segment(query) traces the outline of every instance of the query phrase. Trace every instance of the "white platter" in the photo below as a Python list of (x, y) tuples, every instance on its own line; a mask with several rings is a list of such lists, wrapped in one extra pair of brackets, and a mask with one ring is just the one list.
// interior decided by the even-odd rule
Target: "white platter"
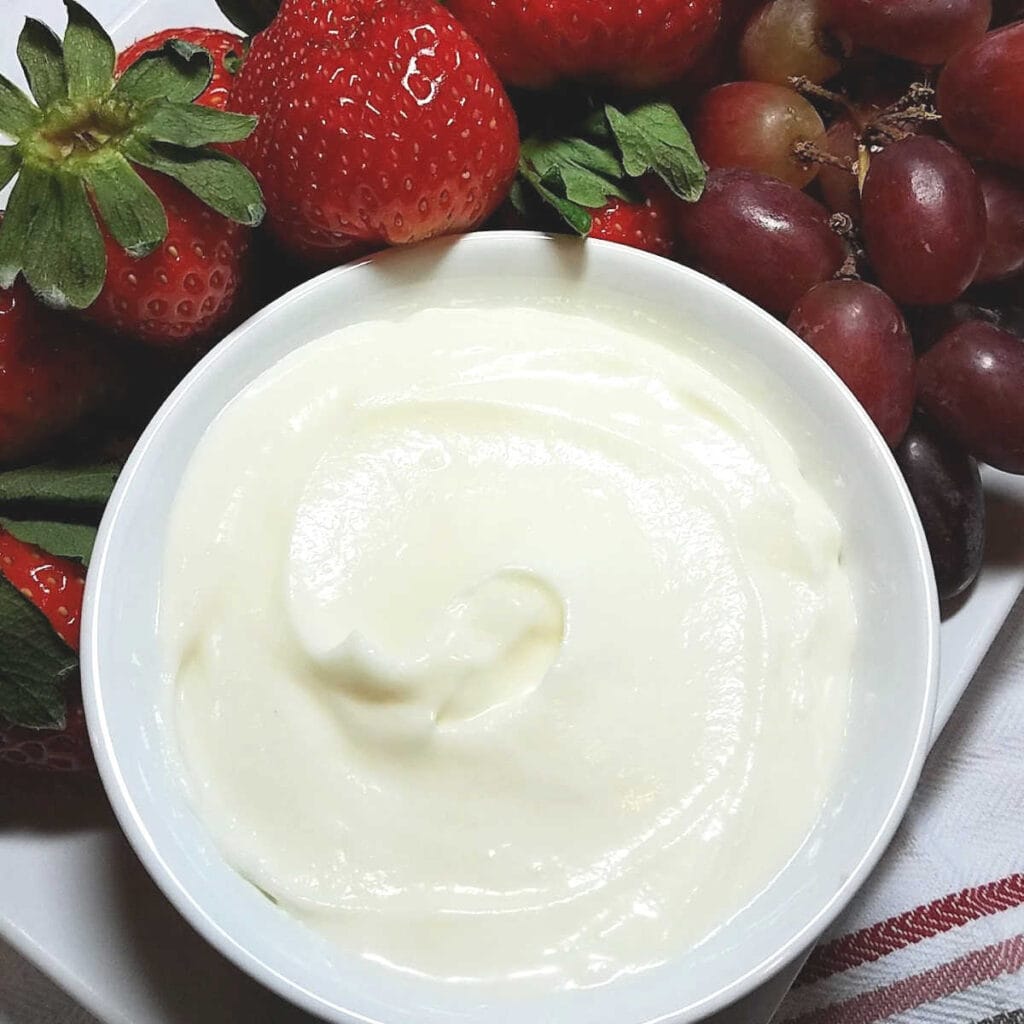
[[(49, 975), (94, 1015), (108, 1024), (223, 1024), (226, 1020), (260, 1024), (289, 1024), (309, 1019), (272, 996), (212, 951), (184, 922), (157, 891), (123, 839), (97, 782), (40, 780), (27, 791), (0, 774), (0, 936)], [(935, 734), (944, 726), (1024, 586), (1024, 480), (993, 472), (986, 474), (990, 524), (985, 566), (980, 582), (943, 623), (941, 687)], [(89, 0), (90, 9), (109, 26), (120, 44), (169, 25), (224, 24), (212, 0)], [(743, 1004), (715, 1018), (715, 1024), (766, 1024), (799, 967), (797, 962)], [(12, 31), (27, 13), (59, 26), (63, 7), (58, 0), (0, 0), (0, 20)], [(11, 31), (4, 33), (0, 72), (19, 81)]]

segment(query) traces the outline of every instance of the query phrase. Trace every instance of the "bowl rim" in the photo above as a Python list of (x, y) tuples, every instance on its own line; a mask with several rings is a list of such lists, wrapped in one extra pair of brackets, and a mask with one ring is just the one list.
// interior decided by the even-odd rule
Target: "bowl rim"
[(261, 323), (365, 266), (435, 249), (532, 243), (576, 247), (582, 244), (600, 253), (602, 258), (657, 264), (664, 271), (701, 279), (701, 285), (727, 302), (747, 306), (776, 331), (787, 335), (847, 394), (862, 424), (872, 435), (913, 531), (915, 575), (929, 598), (925, 620), (926, 650), (921, 675), (925, 690), (913, 740), (892, 803), (857, 861), (843, 876), (830, 897), (795, 933), (788, 933), (775, 952), (743, 974), (696, 1001), (635, 1024), (672, 1024), (705, 1019), (744, 998), (807, 950), (842, 911), (882, 857), (907, 810), (928, 753), (938, 693), (940, 614), (936, 586), (923, 527), (908, 489), (889, 448), (862, 407), (831, 367), (780, 321), (737, 292), (685, 265), (618, 243), (534, 231), (500, 230), (439, 238), (411, 246), (383, 250), (330, 269), (289, 290), (226, 335), (180, 381), (150, 420), (124, 465), (101, 520), (86, 582), (82, 619), (81, 680), (88, 730), (100, 778), (121, 829), (152, 879), (172, 905), (211, 946), (268, 989), (305, 1010), (341, 1024), (389, 1024), (386, 1020), (341, 1007), (278, 971), (221, 926), (160, 853), (126, 779), (109, 728), (99, 667), (101, 622), (98, 609), (111, 551), (117, 544), (117, 528), (134, 481), (156, 440), (185, 396), (203, 385), (229, 353), (258, 335)]

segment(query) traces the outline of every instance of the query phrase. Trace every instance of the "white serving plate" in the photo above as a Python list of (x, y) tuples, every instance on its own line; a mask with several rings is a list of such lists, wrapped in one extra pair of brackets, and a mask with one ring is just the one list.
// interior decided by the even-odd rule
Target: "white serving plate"
[[(0, 936), (36, 964), (96, 1016), (109, 1024), (214, 1024), (237, 1020), (263, 1024), (287, 1024), (310, 1019), (262, 989), (208, 947), (162, 898), (126, 844), (97, 783), (36, 784), (29, 792), (16, 791), (0, 776)], [(935, 734), (945, 724), (1024, 585), (1024, 480), (993, 472), (986, 474), (991, 522), (984, 574), (968, 598), (946, 620), (942, 629), (943, 668)], [(168, 25), (224, 24), (211, 0), (91, 0), (90, 7), (122, 43)], [(753, 996), (715, 1019), (715, 1024), (766, 1024), (798, 969), (801, 957)], [(58, 26), (62, 15), (60, 0), (0, 0), (0, 15), (12, 30), (27, 12)], [(5, 36), (0, 72), (19, 80), (11, 34)]]

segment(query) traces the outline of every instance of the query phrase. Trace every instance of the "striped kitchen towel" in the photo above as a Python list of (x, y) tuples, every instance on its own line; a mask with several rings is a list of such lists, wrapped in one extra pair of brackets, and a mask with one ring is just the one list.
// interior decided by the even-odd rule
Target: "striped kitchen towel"
[(931, 757), (908, 816), (883, 862), (846, 913), (815, 950), (775, 1018), (777, 1024), (1024, 1024), (1024, 604), (1019, 604)]

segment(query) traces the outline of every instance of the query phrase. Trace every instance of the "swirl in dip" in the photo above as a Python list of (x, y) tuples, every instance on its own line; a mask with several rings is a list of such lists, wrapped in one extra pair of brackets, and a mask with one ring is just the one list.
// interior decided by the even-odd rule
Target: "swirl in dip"
[(177, 739), (196, 806), (229, 862), (280, 905), (348, 950), (404, 970), (479, 985), (562, 988), (596, 985), (665, 961), (699, 942), (765, 887), (804, 840), (823, 804), (843, 742), (855, 617), (838, 519), (801, 473), (800, 456), (762, 408), (717, 376), (698, 348), (604, 320), (538, 308), (427, 309), (393, 322), (363, 322), (304, 346), (260, 377), (223, 411), (193, 455), (172, 516), (161, 628), (175, 701)]

